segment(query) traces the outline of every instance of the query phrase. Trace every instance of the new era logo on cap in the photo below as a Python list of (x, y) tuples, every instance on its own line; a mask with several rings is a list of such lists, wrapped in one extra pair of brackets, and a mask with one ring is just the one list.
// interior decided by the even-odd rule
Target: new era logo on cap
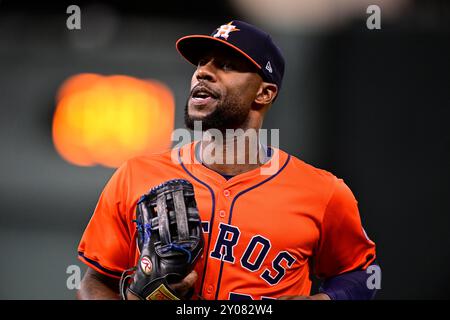
[(271, 74), (272, 72), (272, 68), (270, 62), (271, 61), (268, 61), (265, 68), (266, 68), (266, 70), (270, 72)]
[(214, 46), (226, 46), (233, 49), (251, 62), (259, 69), (264, 81), (276, 84), (280, 90), (284, 73), (284, 59), (280, 49), (276, 46), (268, 33), (252, 25), (242, 21), (234, 20), (217, 28), (209, 35), (190, 35), (183, 37), (178, 40), (176, 45), (179, 52), (189, 61), (195, 65), (198, 65), (199, 58)]

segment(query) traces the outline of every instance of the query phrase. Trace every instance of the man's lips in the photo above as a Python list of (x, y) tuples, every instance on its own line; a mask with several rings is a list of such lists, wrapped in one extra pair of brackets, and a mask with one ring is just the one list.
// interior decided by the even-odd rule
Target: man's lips
[(196, 98), (201, 97), (205, 97), (209, 96), (217, 99), (219, 95), (216, 91), (204, 85), (198, 85), (194, 87), (191, 92), (191, 96)]
[(197, 105), (204, 105), (209, 103), (215, 100), (219, 97), (219, 94), (215, 92), (215, 91), (203, 85), (199, 85), (195, 87), (194, 87), (191, 93), (191, 100), (192, 104)]
[(212, 101), (216, 99), (210, 96), (206, 96), (208, 97), (192, 97), (191, 100), (192, 104), (197, 105), (203, 105), (207, 104)]

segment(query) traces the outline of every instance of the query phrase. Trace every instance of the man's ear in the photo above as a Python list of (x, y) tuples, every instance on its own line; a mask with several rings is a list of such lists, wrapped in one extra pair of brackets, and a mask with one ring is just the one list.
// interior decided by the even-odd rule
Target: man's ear
[(254, 101), (255, 103), (264, 105), (269, 104), (271, 104), (277, 95), (278, 93), (278, 88), (276, 84), (266, 82), (262, 82), (258, 91), (256, 97)]

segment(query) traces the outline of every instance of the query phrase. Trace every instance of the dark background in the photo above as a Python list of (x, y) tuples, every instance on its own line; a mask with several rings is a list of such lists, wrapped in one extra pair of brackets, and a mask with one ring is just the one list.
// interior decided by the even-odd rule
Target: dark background
[[(233, 1), (201, 1), (192, 2), (168, 1), (158, 4), (133, 1), (111, 1), (107, 3), (84, 1), (69, 3), (0, 1), (0, 247), (2, 259), (0, 266), (0, 299), (73, 299), (76, 293), (66, 287), (68, 265), (84, 266), (76, 259), (78, 242), (95, 206), (98, 196), (114, 170), (102, 167), (77, 167), (65, 162), (55, 151), (51, 136), (51, 127), (57, 89), (66, 78), (77, 73), (125, 74), (141, 78), (160, 79), (174, 91), (176, 102), (175, 128), (183, 127), (183, 109), (193, 68), (178, 56), (173, 43), (180, 37), (192, 33), (209, 33), (218, 26), (233, 19), (241, 19), (257, 24), (270, 32), (285, 54), (287, 65), (283, 89), (265, 122), (265, 128), (279, 128), (281, 148), (313, 165), (330, 171), (345, 180), (358, 198), (364, 228), (377, 245), (379, 262), (383, 270), (382, 286), (377, 299), (448, 299), (450, 295), (450, 203), (450, 137), (448, 125), (450, 113), (450, 4), (446, 1), (410, 1), (393, 17), (384, 20), (382, 4), (382, 30), (366, 29), (367, 13), (363, 10), (338, 25), (326, 28), (312, 27), (280, 28), (248, 16)], [(71, 31), (66, 28), (66, 9), (69, 4), (79, 4), (82, 15), (82, 30)]]

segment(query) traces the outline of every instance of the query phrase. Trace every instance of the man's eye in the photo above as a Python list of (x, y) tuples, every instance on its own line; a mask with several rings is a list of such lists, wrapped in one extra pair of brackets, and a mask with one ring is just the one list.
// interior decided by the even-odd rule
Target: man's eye
[(226, 71), (234, 70), (234, 66), (231, 62), (227, 61), (221, 63), (221, 69), (222, 69)]
[(207, 59), (203, 58), (198, 61), (198, 66), (202, 66), (206, 64), (207, 64)]

